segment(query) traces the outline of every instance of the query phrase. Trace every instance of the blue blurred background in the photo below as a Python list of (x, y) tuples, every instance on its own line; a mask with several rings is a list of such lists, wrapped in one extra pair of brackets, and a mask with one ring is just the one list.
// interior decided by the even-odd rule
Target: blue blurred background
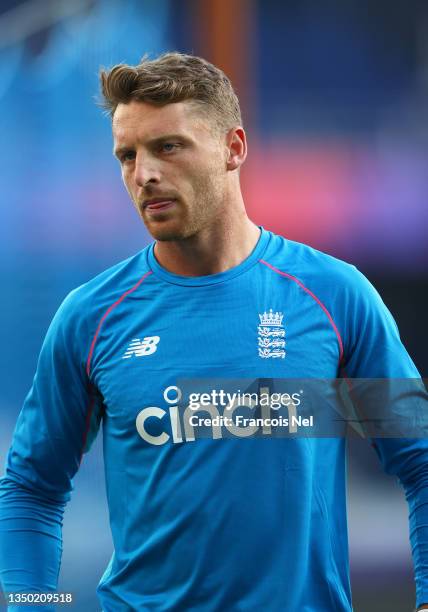
[[(277, 1), (271, 0), (121, 0), (2, 0), (0, 7), (0, 120), (1, 148), (0, 266), (2, 277), (0, 439), (0, 461), (3, 466), (17, 416), (32, 379), (41, 342), (51, 318), (67, 292), (109, 266), (141, 249), (150, 241), (121, 184), (119, 170), (111, 154), (110, 122), (96, 106), (99, 67), (121, 62), (137, 63), (141, 56), (174, 49), (201, 55), (221, 66), (231, 76), (240, 97), (251, 149), (242, 182), (249, 214), (257, 222), (292, 239), (303, 241), (357, 265), (376, 285), (399, 324), (404, 342), (425, 378), (428, 372), (427, 340), (428, 180), (428, 4), (414, 0), (324, 0)], [(350, 448), (349, 522), (354, 604), (356, 612), (409, 611), (414, 603), (406, 505), (398, 484), (382, 473), (370, 445), (363, 441), (353, 441)], [(112, 552), (104, 489), (101, 445), (98, 439), (76, 478), (74, 496), (65, 513), (61, 590), (75, 592), (75, 610), (98, 611), (95, 588)]]

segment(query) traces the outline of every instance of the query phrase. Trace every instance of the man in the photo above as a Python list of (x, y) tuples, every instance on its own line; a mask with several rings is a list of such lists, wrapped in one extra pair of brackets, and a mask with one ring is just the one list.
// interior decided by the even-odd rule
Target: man
[[(53, 592), (60, 566), (62, 514), (83, 452), (88, 450), (102, 421), (107, 489), (114, 553), (97, 589), (104, 612), (187, 610), (204, 611), (343, 612), (351, 610), (345, 503), (345, 439), (248, 437), (217, 435), (195, 439), (178, 414), (179, 379), (333, 379), (345, 374), (352, 378), (415, 378), (418, 372), (401, 343), (396, 326), (375, 290), (354, 267), (255, 226), (246, 215), (238, 174), (248, 152), (238, 100), (226, 75), (201, 58), (171, 53), (135, 66), (120, 65), (100, 73), (104, 103), (111, 114), (114, 146), (128, 193), (155, 243), (70, 293), (55, 316), (43, 345), (34, 383), (18, 420), (1, 487), (0, 523), (1, 537), (0, 575), (5, 592)], [(415, 562), (418, 607), (428, 601), (427, 444), (419, 439), (377, 439), (374, 445), (387, 471), (399, 475), (410, 506), (411, 537)]]

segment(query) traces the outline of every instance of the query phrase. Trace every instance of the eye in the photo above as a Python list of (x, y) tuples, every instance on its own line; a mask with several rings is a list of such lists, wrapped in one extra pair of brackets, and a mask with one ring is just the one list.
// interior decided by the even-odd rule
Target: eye
[(131, 160), (135, 159), (135, 152), (131, 150), (126, 150), (128, 151), (124, 151), (120, 156), (120, 161), (123, 163), (129, 161), (133, 161)]
[(162, 143), (160, 147), (161, 151), (166, 153), (170, 153), (172, 152), (180, 146), (179, 143), (167, 142), (163, 143)]

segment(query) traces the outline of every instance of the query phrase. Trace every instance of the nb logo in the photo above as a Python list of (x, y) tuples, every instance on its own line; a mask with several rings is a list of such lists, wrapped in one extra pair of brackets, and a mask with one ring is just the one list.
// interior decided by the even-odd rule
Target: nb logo
[(152, 354), (157, 351), (157, 346), (160, 340), (160, 336), (153, 336), (149, 337), (145, 337), (142, 341), (138, 338), (134, 338), (130, 343), (125, 353), (122, 358), (125, 359), (130, 358), (133, 356), (137, 357), (146, 356)]

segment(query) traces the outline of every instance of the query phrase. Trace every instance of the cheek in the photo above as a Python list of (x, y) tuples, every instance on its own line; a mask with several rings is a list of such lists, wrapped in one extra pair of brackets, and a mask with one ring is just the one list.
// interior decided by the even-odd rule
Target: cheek
[(193, 163), (188, 166), (183, 174), (187, 179), (187, 183), (191, 186), (193, 190), (197, 190), (204, 189), (206, 185), (210, 184), (214, 176), (217, 176), (219, 169), (219, 164), (214, 160), (195, 159)]
[(124, 172), (122, 170), (122, 180), (128, 192), (131, 193), (133, 188), (132, 181), (132, 176), (130, 173)]

